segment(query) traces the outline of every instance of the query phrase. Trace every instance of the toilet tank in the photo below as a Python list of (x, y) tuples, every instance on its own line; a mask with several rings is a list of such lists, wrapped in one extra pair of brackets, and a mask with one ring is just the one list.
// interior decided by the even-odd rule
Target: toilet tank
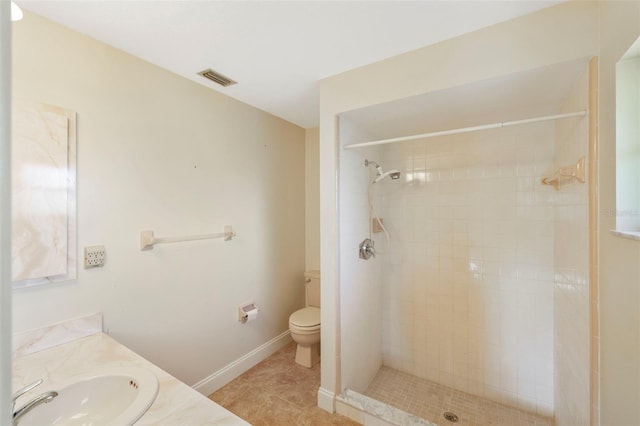
[(306, 306), (311, 306), (320, 308), (320, 271), (308, 271), (304, 273), (305, 281)]

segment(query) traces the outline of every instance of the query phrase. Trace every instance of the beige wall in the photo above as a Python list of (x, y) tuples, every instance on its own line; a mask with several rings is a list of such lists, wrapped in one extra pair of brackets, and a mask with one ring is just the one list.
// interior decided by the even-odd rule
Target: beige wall
[(599, 226), (599, 271), (601, 340), (600, 344), (601, 362), (601, 425), (640, 425), (640, 242), (614, 236), (608, 231), (616, 227), (616, 216), (608, 213), (616, 210), (615, 193), (615, 64), (640, 35), (640, 2), (621, 2), (608, 1), (600, 3), (600, 70), (599, 93), (599, 175), (598, 184), (600, 221)]
[(306, 270), (320, 270), (320, 226), (319, 171), (319, 128), (306, 129), (305, 134), (305, 264)]
[[(79, 269), (77, 280), (13, 292), (14, 332), (100, 311), (104, 314), (105, 328), (112, 336), (190, 385), (201, 380), (288, 329), (288, 315), (304, 304), (304, 148), (305, 132), (301, 128), (27, 12), (23, 21), (14, 24), (13, 85), (15, 99), (53, 104), (77, 111), (78, 125), (78, 255), (86, 245), (104, 245), (108, 254), (105, 267), (89, 270)], [(218, 240), (162, 245), (144, 253), (139, 250), (139, 231), (151, 229), (160, 237), (222, 232), (225, 224), (231, 224), (238, 235), (231, 243)], [(253, 300), (261, 307), (259, 321), (242, 326), (237, 320), (237, 305)]]

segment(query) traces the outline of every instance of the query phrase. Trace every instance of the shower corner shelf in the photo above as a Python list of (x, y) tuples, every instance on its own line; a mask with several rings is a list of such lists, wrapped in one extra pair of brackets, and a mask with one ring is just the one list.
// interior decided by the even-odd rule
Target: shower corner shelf
[(581, 183), (585, 183), (585, 157), (581, 157), (574, 165), (565, 166), (560, 168), (553, 173), (541, 179), (542, 184), (553, 186), (558, 191), (561, 183), (567, 180), (576, 180)]

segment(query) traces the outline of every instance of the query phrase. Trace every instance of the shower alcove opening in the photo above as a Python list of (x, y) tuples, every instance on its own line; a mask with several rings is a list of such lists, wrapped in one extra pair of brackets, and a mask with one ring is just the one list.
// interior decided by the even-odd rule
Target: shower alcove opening
[[(372, 416), (392, 424), (421, 424), (508, 425), (590, 424), (590, 405), (596, 386), (590, 376), (598, 364), (592, 346), (595, 279), (590, 276), (591, 250), (590, 203), (594, 202), (594, 187), (588, 182), (593, 172), (596, 58), (585, 58), (346, 112), (339, 116), (339, 269), (340, 329), (338, 345), (340, 357), (338, 411), (362, 422), (364, 416)], [(399, 181), (383, 180), (375, 184), (374, 200), (377, 216), (382, 217), (390, 239), (374, 234), (377, 256), (365, 261), (358, 257), (358, 244), (370, 233), (368, 192), (372, 172), (363, 166), (365, 158), (402, 173)], [(583, 157), (587, 166), (585, 182), (570, 173)], [(551, 117), (510, 126), (484, 125), (524, 120), (534, 117)], [(390, 143), (386, 140), (410, 135), (423, 135)], [(429, 133), (463, 128), (438, 137)]]

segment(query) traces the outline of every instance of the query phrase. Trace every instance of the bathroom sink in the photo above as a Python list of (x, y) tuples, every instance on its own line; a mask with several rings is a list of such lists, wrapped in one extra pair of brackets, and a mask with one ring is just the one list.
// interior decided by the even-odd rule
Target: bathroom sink
[(52, 384), (46, 388), (38, 389), (38, 393), (53, 390), (58, 392), (58, 396), (48, 403), (40, 405), (24, 415), (18, 422), (18, 426), (69, 425), (81, 425), (85, 426), (100, 425), (130, 425), (136, 422), (148, 409), (155, 399), (158, 391), (158, 381), (155, 375), (147, 369), (135, 367), (128, 368), (115, 368), (74, 377), (63, 382)]

